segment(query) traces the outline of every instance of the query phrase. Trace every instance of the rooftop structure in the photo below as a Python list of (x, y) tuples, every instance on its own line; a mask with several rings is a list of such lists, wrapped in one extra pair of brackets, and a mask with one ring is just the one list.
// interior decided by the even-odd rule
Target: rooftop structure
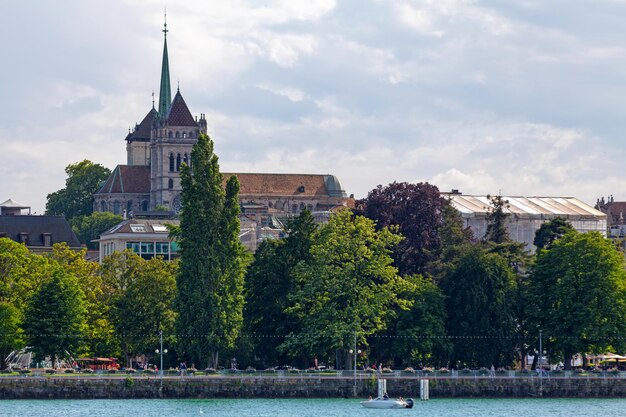
[[(501, 196), (507, 203), (503, 211), (508, 214), (507, 227), (511, 238), (515, 241), (525, 243), (528, 249), (535, 250), (533, 243), (536, 230), (545, 222), (558, 217), (566, 218), (578, 232), (598, 231), (606, 236), (607, 218), (605, 214), (574, 197), (541, 197)], [(485, 235), (487, 227), (487, 215), (493, 208), (488, 195), (464, 195), (457, 192), (444, 193), (449, 197), (453, 206), (460, 212), (466, 227), (470, 227), (476, 237), (481, 238)]]

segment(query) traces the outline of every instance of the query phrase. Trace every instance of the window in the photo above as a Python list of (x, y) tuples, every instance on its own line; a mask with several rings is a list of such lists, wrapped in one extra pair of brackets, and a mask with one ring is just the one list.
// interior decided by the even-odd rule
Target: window
[(175, 163), (174, 154), (172, 153), (170, 153), (169, 158), (169, 171), (172, 172), (175, 170)]
[(153, 254), (154, 252), (154, 243), (150, 242), (141, 242), (141, 253), (144, 254)]
[(183, 132), (182, 135), (183, 138), (187, 138), (187, 133), (185, 132)]
[(113, 210), (114, 214), (121, 214), (121, 205), (119, 201), (114, 201), (113, 206)]
[(173, 189), (173, 179), (170, 178), (168, 181), (168, 189)]
[(133, 204), (132, 200), (128, 200), (126, 204), (127, 213), (130, 213), (132, 210)]
[(176, 163), (176, 171), (179, 171), (181, 162), (181, 154), (179, 154), (181, 153), (177, 154)]
[(140, 246), (139, 242), (127, 242), (126, 244), (126, 248), (129, 249), (130, 249), (135, 253), (139, 253), (140, 247)]
[(161, 233), (167, 233), (168, 231), (167, 227), (163, 225), (157, 224), (153, 224), (152, 227), (154, 231), (154, 232)]
[(105, 201), (101, 201), (100, 205), (101, 209), (100, 211), (102, 212), (106, 212), (107, 210), (107, 205)]
[(188, 165), (188, 154), (185, 153), (184, 155), (183, 162)]
[(180, 132), (176, 132), (175, 137), (178, 138), (180, 137)]
[(173, 137), (173, 135), (172, 131), (169, 131), (168, 133), (168, 137), (171, 138)]
[(146, 232), (146, 230), (145, 225), (141, 224), (130, 224), (131, 231), (134, 232)]
[(142, 211), (148, 211), (148, 201), (144, 200), (143, 202), (142, 200)]

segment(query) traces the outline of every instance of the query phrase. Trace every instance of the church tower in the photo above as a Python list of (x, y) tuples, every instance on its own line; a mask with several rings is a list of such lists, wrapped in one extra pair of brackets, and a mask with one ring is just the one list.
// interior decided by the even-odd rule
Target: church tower
[(154, 209), (159, 206), (178, 212), (180, 205), (180, 196), (181, 188), (179, 171), (182, 163), (190, 164), (192, 147), (196, 142), (199, 134), (206, 134), (207, 126), (204, 114), (200, 115), (200, 120), (193, 118), (178, 88), (173, 100), (171, 98), (168, 52), (167, 47), (167, 23), (164, 27), (164, 43), (158, 111), (152, 122), (150, 142), (150, 208)]

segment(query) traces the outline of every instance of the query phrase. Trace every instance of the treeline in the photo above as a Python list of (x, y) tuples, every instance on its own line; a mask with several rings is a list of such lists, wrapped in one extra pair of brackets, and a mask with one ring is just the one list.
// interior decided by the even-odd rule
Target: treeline
[(191, 154), (193, 170), (181, 165), (182, 207), (180, 229), (172, 231), (181, 245), (181, 260), (169, 263), (159, 259), (145, 260), (130, 252), (116, 253), (99, 264), (85, 261), (83, 252), (72, 252), (64, 245), (55, 245), (51, 254), (36, 255), (9, 239), (0, 239), (0, 359), (13, 350), (28, 345), (40, 361), (46, 356), (117, 356), (129, 365), (132, 357), (142, 354), (154, 362), (161, 333), (168, 351), (164, 358), (167, 366), (186, 361), (200, 367), (228, 366), (235, 357), (240, 368), (289, 365), (304, 369), (322, 363), (344, 369), (352, 367), (356, 356), (358, 366), (381, 362), (392, 367), (505, 367), (523, 364), (526, 354), (538, 350), (540, 332), (543, 336), (543, 347), (552, 362), (563, 361), (567, 369), (574, 353), (623, 351), (626, 326), (626, 273), (623, 256), (610, 241), (598, 233), (578, 233), (563, 219), (550, 220), (539, 229), (534, 242), (538, 249), (533, 256), (507, 235), (506, 200), (493, 196), (486, 236), (473, 236), (449, 201), (431, 184), (394, 183), (374, 189), (352, 209), (338, 210), (325, 225), (316, 225), (310, 212), (304, 210), (287, 225), (285, 240), (265, 240), (253, 255), (245, 252), (238, 239), (238, 182), (233, 176), (224, 188), (212, 141), (203, 134)]

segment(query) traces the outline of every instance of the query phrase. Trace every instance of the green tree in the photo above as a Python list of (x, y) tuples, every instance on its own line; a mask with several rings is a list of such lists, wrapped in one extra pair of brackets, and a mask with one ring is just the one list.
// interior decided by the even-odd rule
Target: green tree
[(53, 215), (64, 215), (68, 221), (77, 216), (90, 215), (93, 211), (93, 196), (99, 189), (101, 185), (110, 175), (110, 170), (99, 164), (95, 164), (88, 160), (84, 160), (77, 163), (68, 165), (64, 170), (68, 176), (65, 184), (65, 188), (47, 195), (46, 214)]
[(95, 212), (91, 214), (83, 216), (75, 216), (70, 222), (73, 230), (82, 244), (86, 244), (87, 248), (91, 250), (98, 249), (98, 244), (92, 241), (98, 239), (103, 232), (123, 221), (123, 217), (110, 212)]
[(222, 187), (222, 176), (219, 171), (218, 157), (213, 153), (213, 143), (207, 135), (201, 135), (191, 151), (192, 170), (185, 164), (181, 164), (182, 206), (179, 236), (180, 250), (180, 268), (177, 278), (177, 309), (178, 313), (177, 330), (179, 345), (183, 354), (198, 363), (205, 362), (210, 355), (209, 366), (218, 366), (220, 351), (234, 348), (234, 342), (241, 330), (243, 303), (243, 276), (246, 258), (238, 238), (239, 223), (237, 217), (239, 210), (237, 199), (239, 185), (236, 178), (230, 178), (225, 191)]
[(75, 276), (84, 295), (85, 317), (85, 333), (84, 344), (78, 352), (89, 356), (112, 356), (118, 353), (118, 349), (114, 334), (114, 329), (108, 318), (108, 308), (104, 294), (103, 278), (99, 272), (99, 264), (86, 260), (86, 250), (77, 251), (71, 250), (66, 243), (54, 244), (52, 252), (48, 256), (49, 260), (56, 263), (66, 272)]
[(355, 333), (360, 346), (365, 346), (367, 337), (386, 328), (396, 304), (408, 310), (412, 303), (396, 295), (406, 291), (407, 281), (398, 276), (396, 268), (392, 266), (391, 250), (402, 238), (386, 228), (377, 232), (373, 221), (361, 216), (355, 216), (348, 210), (343, 210), (331, 216), (330, 221), (316, 232), (310, 251), (311, 257), (308, 262), (301, 262), (294, 270), (297, 286), (290, 297), (291, 306), (287, 309), (287, 313), (303, 324), (285, 340), (281, 347), (293, 357), (318, 355), (322, 358), (331, 358), (333, 352), (337, 353), (337, 365), (341, 366), (343, 355), (354, 343)]
[(487, 222), (487, 228), (484, 240), (499, 244), (510, 241), (508, 230), (506, 226), (506, 222), (509, 216), (510, 215), (504, 211), (509, 208), (509, 202), (498, 195), (492, 197), (488, 195), (487, 198), (490, 200), (491, 206), (486, 218)]
[(103, 296), (108, 306), (107, 315), (112, 325), (128, 366), (132, 357), (139, 354), (145, 354), (150, 357), (158, 345), (160, 331), (164, 333), (164, 343), (172, 347), (174, 343), (174, 325), (175, 319), (174, 302), (176, 294), (176, 275), (178, 267), (178, 261), (169, 262), (156, 257), (147, 261), (131, 251), (115, 253), (105, 259), (100, 270), (102, 279)]
[(47, 280), (51, 272), (51, 267), (47, 259), (41, 256), (30, 253), (24, 244), (18, 243), (6, 238), (0, 238), (0, 301), (8, 302), (23, 312), (28, 302), (32, 296), (37, 290), (43, 281)]
[(507, 366), (511, 364), (514, 356), (514, 336), (516, 328), (515, 316), (511, 300), (515, 286), (514, 275), (505, 258), (495, 253), (486, 253), (479, 245), (468, 249), (467, 253), (462, 257), (456, 267), (444, 280), (442, 287), (447, 298), (447, 332), (452, 338), (454, 345), (450, 361), (453, 366), (467, 366), (474, 367)]
[(38, 358), (43, 359), (48, 353), (53, 358), (61, 358), (66, 357), (66, 352), (75, 353), (80, 346), (84, 336), (85, 311), (84, 302), (84, 296), (75, 277), (59, 268), (53, 274), (50, 280), (41, 285), (40, 289), (35, 293), (26, 311), (23, 326), (27, 341)]
[(569, 221), (561, 217), (556, 218), (542, 224), (539, 229), (535, 233), (535, 237), (533, 243), (537, 248), (538, 250), (543, 249), (549, 249), (555, 240), (561, 237), (568, 232), (575, 230)]
[(442, 290), (430, 279), (419, 275), (405, 277), (410, 284), (405, 294), (399, 294), (403, 298), (413, 300), (413, 306), (408, 310), (396, 308), (396, 318), (390, 322), (387, 329), (372, 338), (372, 356), (378, 358), (393, 358), (394, 366), (399, 367), (413, 366), (417, 364), (428, 365), (445, 364), (451, 348), (451, 344), (447, 338), (443, 337), (446, 333), (445, 325), (446, 321), (445, 299)]
[(9, 302), (0, 302), (0, 370), (6, 368), (5, 358), (9, 355), (11, 351), (22, 348), (24, 345), (23, 334), (21, 327), (21, 312)]
[[(299, 325), (297, 321), (287, 316), (285, 311), (289, 306), (289, 296), (296, 287), (293, 271), (298, 262), (307, 262), (310, 258), (310, 249), (314, 233), (317, 228), (312, 215), (308, 210), (303, 210), (298, 216), (288, 222), (286, 229), (287, 237), (282, 240), (266, 240), (261, 243), (254, 255), (254, 260), (248, 269), (245, 282), (245, 291), (246, 303), (244, 311), (245, 333), (251, 340), (256, 356), (267, 365), (282, 363), (287, 363), (287, 356), (279, 352), (277, 348), (284, 340), (280, 337), (266, 337), (275, 335), (283, 336), (295, 331)], [(300, 365), (307, 366), (307, 358), (303, 357)]]
[(539, 251), (536, 264), (532, 274), (531, 291), (536, 308), (534, 317), (546, 337), (546, 344), (552, 356), (563, 358), (566, 369), (571, 369), (571, 358), (575, 353), (602, 352), (609, 348), (624, 349), (624, 344), (620, 337), (612, 337), (626, 332), (626, 273), (623, 255), (618, 252), (610, 241), (597, 232), (581, 233), (569, 232), (553, 242), (549, 249)]

